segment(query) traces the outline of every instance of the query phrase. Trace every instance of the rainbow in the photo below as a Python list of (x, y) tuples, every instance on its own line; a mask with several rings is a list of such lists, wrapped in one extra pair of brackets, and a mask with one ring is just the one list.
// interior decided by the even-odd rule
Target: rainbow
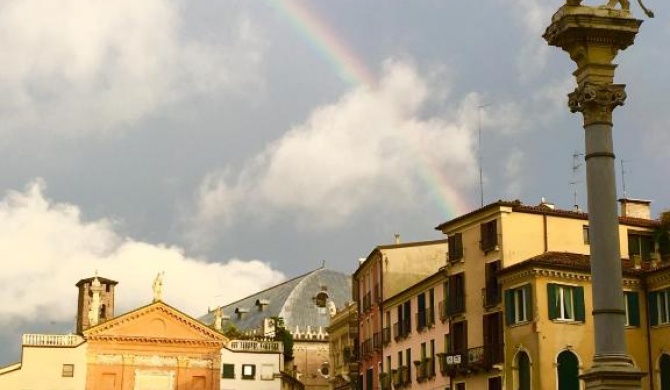
[[(373, 86), (377, 84), (377, 77), (368, 69), (365, 64), (346, 43), (343, 39), (338, 36), (325, 20), (312, 10), (302, 0), (268, 0), (268, 3), (286, 19), (287, 19), (308, 43), (316, 51), (334, 68), (341, 79), (353, 86)], [(420, 161), (418, 165), (418, 174), (431, 188), (437, 202), (447, 218), (452, 218), (472, 210), (470, 205), (450, 183), (439, 163), (428, 158), (427, 153), (423, 153), (420, 147), (421, 141), (417, 139), (408, 140), (416, 145)]]
[(376, 77), (336, 33), (330, 27), (326, 21), (310, 9), (302, 2), (298, 0), (268, 0), (269, 4), (287, 19), (302, 36), (337, 72), (341, 79), (352, 85), (375, 85)]

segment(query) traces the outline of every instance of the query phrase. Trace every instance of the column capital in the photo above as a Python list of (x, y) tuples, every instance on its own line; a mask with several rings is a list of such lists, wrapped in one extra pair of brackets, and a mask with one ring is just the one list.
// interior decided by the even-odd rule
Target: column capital
[(581, 112), (584, 117), (584, 127), (594, 124), (605, 124), (612, 125), (612, 112), (616, 107), (624, 105), (626, 97), (625, 84), (610, 84), (606, 83), (600, 84), (588, 82), (584, 82), (572, 92), (568, 94), (568, 106), (572, 112)]

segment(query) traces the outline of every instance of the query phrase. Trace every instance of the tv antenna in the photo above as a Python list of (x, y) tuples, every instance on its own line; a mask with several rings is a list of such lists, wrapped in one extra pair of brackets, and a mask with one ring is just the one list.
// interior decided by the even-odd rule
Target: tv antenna
[(575, 210), (579, 211), (578, 197), (577, 188), (577, 184), (581, 182), (581, 180), (578, 180), (577, 175), (580, 167), (583, 165), (579, 158), (580, 156), (584, 156), (584, 154), (577, 151), (575, 151), (572, 156), (573, 157), (572, 164), (572, 179), (569, 184), (572, 186), (573, 198), (573, 205)]
[(481, 110), (485, 108), (490, 106), (492, 104), (486, 103), (477, 106), (478, 132), (478, 153), (479, 175), (479, 179), (480, 201), (480, 207), (484, 207), (484, 201), (483, 178), (483, 164), (482, 141), (482, 131), (481, 114)]
[(625, 163), (629, 161), (627, 160), (620, 159), (620, 163), (621, 173), (622, 182), (623, 198), (627, 198), (627, 191), (625, 173), (626, 175), (625, 164)]

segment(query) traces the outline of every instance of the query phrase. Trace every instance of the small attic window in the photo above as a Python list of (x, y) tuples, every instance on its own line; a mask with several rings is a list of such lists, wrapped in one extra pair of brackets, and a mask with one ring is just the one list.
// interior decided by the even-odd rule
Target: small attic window
[(329, 296), (327, 292), (323, 291), (322, 291), (318, 293), (314, 299), (315, 303), (317, 307), (324, 308), (326, 307)]
[(265, 299), (258, 299), (255, 304), (257, 307), (259, 312), (260, 311), (264, 311), (267, 306), (269, 305), (270, 301), (271, 300)]
[(235, 314), (237, 315), (237, 319), (241, 319), (244, 318), (249, 311), (249, 309), (239, 307), (235, 309)]

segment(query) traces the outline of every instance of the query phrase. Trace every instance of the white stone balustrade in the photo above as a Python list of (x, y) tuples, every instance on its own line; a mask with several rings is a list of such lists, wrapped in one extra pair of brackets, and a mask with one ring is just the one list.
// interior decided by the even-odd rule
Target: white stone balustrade
[(24, 334), (22, 338), (23, 346), (47, 346), (70, 347), (78, 346), (80, 344), (84, 342), (84, 340), (81, 336), (72, 334), (64, 335), (36, 334)]
[(242, 340), (232, 340), (228, 343), (227, 348), (232, 351), (257, 352), (283, 352), (283, 344), (278, 341), (264, 341)]

